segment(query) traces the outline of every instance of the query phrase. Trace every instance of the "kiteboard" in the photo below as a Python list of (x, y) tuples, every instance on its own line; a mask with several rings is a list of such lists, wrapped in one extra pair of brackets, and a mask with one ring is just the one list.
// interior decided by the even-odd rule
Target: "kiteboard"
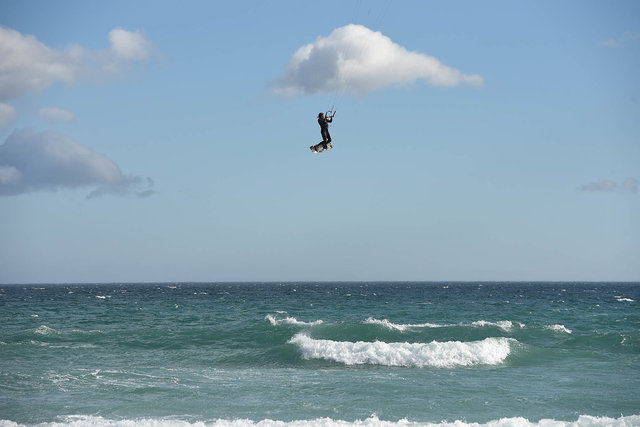
[(320, 142), (320, 143), (310, 146), (310, 150), (314, 153), (321, 153), (328, 150), (332, 149), (332, 146), (330, 142), (326, 143), (324, 142)]

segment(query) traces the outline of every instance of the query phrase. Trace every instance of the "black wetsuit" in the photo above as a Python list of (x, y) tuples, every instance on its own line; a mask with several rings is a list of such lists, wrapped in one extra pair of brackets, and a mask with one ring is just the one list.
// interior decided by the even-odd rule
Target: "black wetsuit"
[(320, 125), (321, 129), (321, 133), (323, 140), (322, 142), (325, 143), (331, 142), (331, 138), (328, 127), (328, 123), (332, 123), (332, 118), (326, 119), (328, 118), (323, 118), (319, 117), (318, 120), (318, 124)]

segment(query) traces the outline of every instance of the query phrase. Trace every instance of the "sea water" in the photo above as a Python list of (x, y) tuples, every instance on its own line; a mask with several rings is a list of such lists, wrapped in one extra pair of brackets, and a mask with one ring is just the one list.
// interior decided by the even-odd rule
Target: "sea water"
[(0, 285), (0, 426), (31, 425), (153, 426), (174, 425), (263, 425), (267, 426), (400, 425), (582, 426), (603, 425), (640, 425), (640, 283), (452, 283), (338, 282), (332, 283), (200, 283)]

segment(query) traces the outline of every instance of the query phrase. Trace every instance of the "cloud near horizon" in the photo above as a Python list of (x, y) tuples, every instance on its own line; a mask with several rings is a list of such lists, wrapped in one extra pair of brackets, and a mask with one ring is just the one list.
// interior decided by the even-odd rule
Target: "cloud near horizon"
[(360, 95), (385, 87), (409, 85), (422, 80), (433, 86), (457, 86), (466, 84), (476, 86), (483, 85), (483, 78), (479, 75), (470, 75), (443, 64), (437, 59), (425, 54), (411, 51), (393, 42), (389, 37), (361, 25), (350, 24), (336, 29), (327, 37), (320, 37), (314, 42), (303, 46), (296, 51), (286, 64), (284, 74), (274, 82), (272, 89), (275, 94), (286, 97), (336, 91)]
[(630, 177), (627, 178), (620, 184), (610, 180), (604, 180), (583, 185), (579, 188), (581, 191), (596, 192), (613, 192), (620, 191), (628, 193), (638, 193), (638, 180), (634, 178)]
[(87, 197), (89, 199), (108, 194), (126, 196), (147, 197), (153, 194), (153, 180), (136, 176), (124, 175), (117, 164), (102, 154), (98, 153), (67, 136), (52, 131), (36, 132), (29, 127), (13, 132), (0, 147), (0, 196), (9, 196), (38, 191), (57, 191), (58, 189), (97, 186)]
[(41, 42), (33, 35), (25, 35), (15, 30), (0, 25), (0, 100), (12, 99), (28, 93), (38, 92), (58, 82), (70, 85), (79, 79), (98, 79), (116, 75), (135, 61), (147, 60), (158, 49), (139, 31), (131, 32), (117, 27), (109, 33), (110, 49), (98, 51), (88, 51), (78, 45), (72, 45), (64, 49), (57, 50), (49, 47)]

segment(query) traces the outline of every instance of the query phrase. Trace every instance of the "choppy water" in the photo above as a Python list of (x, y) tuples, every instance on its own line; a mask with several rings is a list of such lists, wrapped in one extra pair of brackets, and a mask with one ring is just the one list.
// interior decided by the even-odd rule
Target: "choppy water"
[(407, 425), (455, 423), (503, 425), (640, 425), (640, 284), (605, 283), (379, 283), (146, 284), (0, 286), (0, 421), (0, 427), (18, 424), (107, 425), (180, 425), (187, 424), (240, 425)]

